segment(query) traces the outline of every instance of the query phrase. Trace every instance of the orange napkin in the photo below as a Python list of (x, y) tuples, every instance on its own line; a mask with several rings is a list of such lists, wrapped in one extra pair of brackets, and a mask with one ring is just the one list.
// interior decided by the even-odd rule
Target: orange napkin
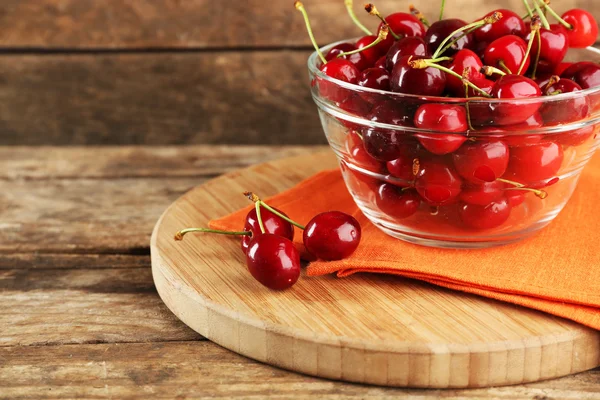
[[(324, 211), (339, 210), (351, 214), (359, 220), (363, 229), (361, 245), (349, 259), (332, 262), (312, 262), (308, 268), (308, 276), (314, 276), (335, 273), (341, 278), (360, 272), (394, 274), (425, 281), (437, 285), (521, 305), (573, 320), (596, 329), (600, 329), (600, 252), (598, 246), (600, 235), (600, 157), (595, 157), (585, 169), (573, 197), (555, 221), (531, 238), (511, 245), (479, 250), (454, 250), (425, 247), (411, 244), (389, 237), (373, 225), (361, 214), (348, 193), (338, 170), (324, 171), (302, 182), (295, 187), (266, 200), (269, 204), (286, 212), (293, 219), (305, 225), (314, 215)], [(237, 230), (242, 226), (246, 214), (252, 206), (210, 223), (211, 228)], [(295, 241), (303, 249), (301, 232), (296, 232)]]

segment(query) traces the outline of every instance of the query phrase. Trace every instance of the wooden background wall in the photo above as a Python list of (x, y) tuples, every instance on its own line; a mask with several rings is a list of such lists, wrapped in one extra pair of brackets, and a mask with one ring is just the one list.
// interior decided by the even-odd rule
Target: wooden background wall
[[(143, 144), (225, 143), (230, 144), (301, 144), (324, 143), (316, 109), (310, 97), (305, 62), (310, 49), (301, 16), (293, 9), (293, 0), (1, 0), (0, 5), (0, 145)], [(323, 44), (361, 34), (346, 15), (343, 0), (304, 0), (319, 42)], [(496, 8), (509, 6), (522, 12), (522, 0), (447, 0), (447, 15), (470, 20)], [(559, 12), (574, 7), (582, 7), (600, 15), (600, 0), (554, 0), (554, 6)], [(375, 3), (383, 13), (406, 9), (409, 0), (382, 0)], [(438, 12), (439, 0), (413, 2), (433, 20)], [(355, 10), (367, 26), (376, 27), (376, 21), (361, 11), (362, 1), (355, 1)]]

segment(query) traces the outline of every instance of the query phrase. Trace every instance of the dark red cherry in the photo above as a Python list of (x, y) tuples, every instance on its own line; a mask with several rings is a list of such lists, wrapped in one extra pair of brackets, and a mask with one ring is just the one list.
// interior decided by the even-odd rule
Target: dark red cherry
[[(291, 223), (278, 216), (265, 208), (261, 208), (261, 216), (266, 233), (272, 234), (293, 240), (294, 234), (294, 228)], [(244, 231), (252, 232), (253, 236), (243, 236), (241, 242), (241, 247), (244, 254), (247, 253), (250, 243), (254, 237), (261, 234), (261, 231), (255, 208), (253, 208), (247, 215), (245, 221)], [(286, 214), (281, 211), (276, 209), (279, 212), (287, 216)]]
[[(389, 49), (384, 41), (372, 47), (367, 49), (361, 52), (368, 60), (371, 66), (375, 64), (378, 59), (386, 54)], [(368, 46), (376, 40), (378, 36), (370, 35), (363, 37), (356, 42), (356, 48), (361, 49)]]
[[(536, 98), (541, 96), (541, 91), (538, 85), (532, 80), (523, 76), (511, 74), (511, 75), (502, 76), (495, 84), (492, 90), (492, 96), (499, 99), (521, 99)], [(514, 102), (505, 102), (493, 104), (494, 122), (499, 125), (512, 125), (524, 122), (539, 110), (541, 103), (537, 101), (521, 102), (516, 101)]]
[(583, 68), (575, 75), (574, 80), (576, 83), (580, 85), (582, 89), (587, 89), (596, 87), (600, 86), (600, 65), (594, 64), (595, 65), (590, 65)]
[(399, 186), (410, 186), (414, 178), (414, 173), (413, 169), (415, 165), (415, 160), (418, 160), (419, 148), (417, 145), (411, 146), (408, 144), (398, 151), (399, 157), (386, 163), (387, 169), (390, 175), (403, 181)]
[[(349, 83), (356, 84), (360, 75), (360, 71), (349, 61), (336, 58), (321, 66), (320, 68), (323, 73), (332, 78), (340, 80)], [(354, 94), (349, 90), (341, 87), (334, 82), (329, 82), (322, 80), (318, 80), (321, 94), (325, 98), (337, 103), (341, 103), (347, 98)]]
[(412, 126), (413, 120), (413, 116), (410, 111), (410, 107), (406, 107), (406, 103), (400, 103), (389, 100), (387, 101), (382, 101), (374, 106), (367, 118), (368, 119), (374, 122), (403, 126)]
[(569, 62), (563, 62), (556, 66), (555, 68), (552, 74), (552, 75), (556, 75), (561, 76), (563, 72), (573, 65), (573, 63)]
[[(480, 71), (483, 66), (481, 59), (472, 50), (464, 49), (457, 52), (454, 57), (448, 68), (461, 76), (462, 76), (466, 68), (468, 72), (468, 77), (471, 82), (478, 82), (486, 79), (485, 75), (480, 72)], [(465, 97), (465, 89), (462, 81), (456, 77), (448, 74), (447, 77), (446, 87), (452, 94), (458, 97)], [(493, 86), (493, 82), (490, 81), (489, 87), (491, 91), (491, 86)]]
[(368, 128), (363, 134), (363, 142), (367, 153), (377, 160), (385, 162), (397, 159), (402, 154), (402, 150), (408, 140), (408, 135), (403, 130), (385, 130), (374, 128)]
[(372, 67), (362, 71), (358, 81), (358, 85), (369, 88), (388, 91), (389, 89), (389, 74), (386, 69)]
[(427, 50), (427, 46), (423, 38), (419, 37), (404, 37), (393, 44), (386, 56), (386, 68), (388, 71), (392, 71), (398, 60), (404, 56), (417, 56), (428, 57), (429, 53)]
[[(429, 52), (432, 54), (436, 51), (441, 43), (455, 31), (467, 25), (467, 23), (460, 19), (443, 19), (433, 23), (426, 32), (425, 41), (427, 43)], [(444, 55), (448, 56), (453, 54), (460, 50), (473, 47), (474, 43), (474, 37), (472, 33), (464, 34), (463, 31), (452, 36), (453, 40), (459, 38), (449, 49), (444, 52)]]
[[(569, 44), (566, 31), (562, 25), (556, 24), (551, 24), (550, 29), (540, 28), (541, 48), (539, 46), (540, 62), (547, 61), (547, 67), (543, 68), (549, 72), (552, 72), (563, 60), (569, 48)], [(534, 38), (531, 53), (531, 55), (537, 55), (538, 51), (538, 40)], [(530, 40), (531, 33), (530, 31), (526, 39), (526, 41)]]
[(330, 61), (336, 59), (339, 54), (356, 50), (356, 46), (350, 43), (341, 43), (336, 45), (329, 50), (325, 56), (326, 61)]
[(420, 196), (430, 205), (435, 206), (440, 206), (453, 203), (457, 198), (461, 191), (462, 181), (457, 173), (452, 166), (447, 165), (443, 160), (426, 160), (422, 162), (415, 181), (415, 187)]
[(562, 19), (571, 25), (572, 29), (566, 31), (569, 39), (569, 46), (575, 48), (584, 48), (592, 45), (596, 42), (598, 34), (598, 26), (596, 21), (592, 14), (582, 9), (573, 9), (566, 12), (562, 15)]
[(595, 63), (588, 61), (583, 61), (575, 63), (574, 63), (570, 65), (565, 69), (563, 71), (560, 75), (561, 78), (569, 79), (575, 81), (576, 81), (576, 77), (579, 72), (586, 67), (596, 65)]
[(364, 147), (363, 142), (356, 132), (350, 132), (346, 138), (346, 144), (347, 150), (350, 155), (350, 159), (348, 161), (354, 165), (374, 173), (380, 173), (383, 168), (382, 164), (367, 153)]
[(356, 249), (360, 243), (361, 235), (361, 229), (360, 225), (356, 219), (350, 215), (337, 211), (330, 211), (319, 214), (311, 219), (304, 230), (303, 239), (304, 244), (308, 252), (317, 258), (323, 260), (340, 260), (349, 257)]
[(484, 206), (471, 204), (464, 204), (459, 209), (459, 215), (465, 226), (472, 229), (483, 230), (495, 228), (501, 225), (508, 220), (511, 210), (511, 206), (505, 197)]
[(503, 196), (504, 188), (504, 184), (499, 181), (493, 181), (480, 184), (464, 184), (459, 199), (465, 203), (474, 205), (485, 206), (492, 202), (499, 200)]
[(563, 151), (561, 146), (554, 142), (542, 142), (533, 145), (511, 148), (509, 164), (504, 177), (511, 180), (524, 184), (540, 182), (554, 177), (560, 169), (564, 156)]
[(376, 205), (383, 213), (395, 219), (403, 219), (415, 214), (419, 207), (421, 202), (421, 199), (415, 190), (412, 189), (404, 190), (398, 187), (388, 183), (384, 183), (379, 186), (376, 196)]
[(522, 73), (523, 75), (529, 67), (530, 59), (526, 54), (527, 44), (521, 37), (513, 35), (508, 35), (499, 38), (489, 44), (484, 54), (484, 60), (485, 64), (503, 69), (506, 68), (514, 74), (518, 72), (523, 61), (526, 60)]
[(502, 14), (502, 18), (498, 21), (492, 24), (487, 24), (478, 29), (474, 33), (475, 39), (479, 42), (491, 43), (495, 40), (508, 35), (513, 35), (521, 37), (525, 37), (526, 33), (526, 26), (521, 16), (510, 10), (506, 9), (498, 9), (500, 10), (492, 11), (483, 18), (491, 16), (495, 12), (499, 12)]
[(379, 68), (381, 68), (389, 72), (386, 67), (387, 56), (385, 55), (381, 57), (380, 57), (375, 64), (374, 67)]
[[(554, 125), (577, 121), (582, 119), (588, 116), (590, 111), (589, 101), (587, 96), (578, 96), (568, 99), (558, 99), (555, 101), (548, 100), (544, 102), (541, 111), (544, 121), (546, 125)], [(553, 96), (559, 94), (581, 91), (581, 87), (576, 83), (568, 79), (560, 79), (559, 81), (545, 86), (543, 92), (544, 96)]]
[(481, 184), (494, 181), (498, 178), (502, 177), (507, 168), (509, 160), (509, 148), (504, 142), (500, 141), (480, 141), (467, 143), (457, 150), (453, 155), (453, 161), (455, 169), (463, 178), (472, 183)]
[(334, 47), (329, 51), (325, 57), (328, 62), (328, 64), (332, 61), (336, 59), (344, 59), (349, 61), (360, 71), (361, 71), (373, 65), (376, 60), (371, 60), (364, 54), (365, 52), (356, 53), (348, 55), (341, 57), (337, 57), (342, 53), (358, 49), (354, 45), (347, 43), (343, 43)]
[(403, 56), (397, 62), (390, 77), (390, 87), (392, 91), (407, 94), (427, 96), (441, 96), (445, 89), (446, 79), (446, 74), (438, 69), (431, 67), (423, 69), (416, 69), (409, 65), (410, 61), (422, 58), (422, 57)]
[(268, 288), (275, 290), (283, 290), (289, 288), (294, 285), (300, 276), (301, 266), (299, 253), (291, 240), (272, 234), (261, 234), (254, 237), (249, 244), (248, 250), (246, 256), (247, 266), (250, 272), (255, 279)]

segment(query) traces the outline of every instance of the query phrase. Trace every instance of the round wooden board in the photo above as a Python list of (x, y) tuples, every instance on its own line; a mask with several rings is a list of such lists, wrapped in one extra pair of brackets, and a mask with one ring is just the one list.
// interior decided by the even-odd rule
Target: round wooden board
[(457, 388), (515, 384), (559, 377), (593, 368), (600, 364), (600, 333), (572, 322), (535, 311), (398, 277), (360, 274), (342, 280), (332, 276), (309, 278), (304, 275), (292, 289), (281, 292), (270, 291), (255, 281), (247, 271), (237, 238), (214, 235), (188, 235), (182, 243), (173, 241), (174, 233), (182, 227), (207, 225), (208, 221), (249, 205), (241, 193), (245, 190), (252, 190), (266, 197), (288, 188), (320, 170), (337, 166), (331, 153), (318, 154), (269, 162), (219, 177), (194, 189), (172, 204), (157, 223), (151, 240), (152, 267), (155, 284), (162, 299), (175, 315), (201, 335), (235, 352), (272, 365), (320, 377), (372, 384), (404, 387)]

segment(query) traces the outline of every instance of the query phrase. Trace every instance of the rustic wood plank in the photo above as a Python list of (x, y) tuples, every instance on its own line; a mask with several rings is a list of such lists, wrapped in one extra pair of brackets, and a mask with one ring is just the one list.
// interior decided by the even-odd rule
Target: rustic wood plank
[[(0, 46), (4, 48), (97, 49), (128, 48), (217, 48), (310, 46), (301, 17), (292, 7), (292, 1), (265, 2), (258, 0), (215, 2), (208, 0), (103, 0), (4, 0), (0, 5), (0, 29), (3, 33), (0, 39)], [(361, 34), (346, 15), (342, 0), (305, 0), (306, 6), (310, 14), (316, 36), (321, 43), (328, 43)], [(496, 0), (492, 2), (481, 0), (453, 0), (448, 3), (446, 15), (472, 20), (495, 8), (511, 7), (518, 12), (524, 11), (521, 0)], [(596, 14), (600, 11), (600, 4), (592, 0), (563, 0), (556, 4), (557, 10), (562, 11), (575, 7), (583, 7)], [(375, 3), (384, 14), (407, 10), (408, 3), (399, 3), (394, 0), (381, 0)], [(421, 2), (416, 5), (433, 21), (439, 13), (439, 1)], [(362, 1), (355, 0), (355, 10), (363, 22), (373, 30), (378, 22), (361, 10)]]
[(55, 254), (28, 252), (27, 253), (13, 254), (14, 253), (4, 254), (0, 253), (0, 270), (13, 269), (62, 269), (79, 268), (83, 267), (87, 269), (116, 269), (139, 268), (146, 268), (150, 266), (150, 259), (149, 255), (107, 254)]
[(90, 345), (0, 348), (0, 398), (34, 399), (93, 398), (97, 399), (120, 398), (136, 399), (157, 398), (202, 398), (223, 399), (235, 398), (318, 399), (342, 400), (347, 399), (388, 399), (403, 396), (425, 400), (441, 398), (468, 399), (492, 398), (505, 400), (514, 399), (597, 399), (600, 395), (600, 369), (556, 380), (518, 386), (471, 390), (407, 390), (357, 385), (319, 379), (293, 373), (257, 363), (225, 350), (209, 342), (189, 342), (183, 343), (107, 344)]
[(17, 179), (110, 179), (166, 177), (210, 177), (272, 159), (288, 157), (320, 151), (326, 147), (282, 146), (194, 146), (146, 147), (134, 146), (106, 147), (101, 149), (86, 147), (44, 147), (32, 149), (31, 147), (0, 147), (0, 179), (12, 180)]
[(66, 270), (0, 270), (0, 346), (116, 342), (135, 342), (197, 340), (201, 337), (178, 320), (161, 301), (155, 289), (149, 268), (91, 270), (81, 269)]
[(220, 52), (146, 54), (6, 55), (0, 58), (0, 144), (23, 145), (158, 144), (325, 144), (325, 139), (309, 89), (306, 63), (308, 51), (258, 52)]

